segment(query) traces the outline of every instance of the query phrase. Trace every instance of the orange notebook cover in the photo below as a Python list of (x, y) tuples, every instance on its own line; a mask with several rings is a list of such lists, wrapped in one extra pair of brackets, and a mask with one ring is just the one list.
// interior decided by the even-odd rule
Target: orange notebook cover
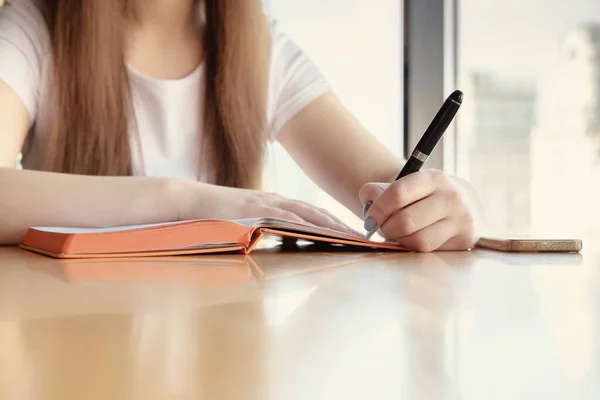
[(21, 248), (57, 258), (100, 258), (183, 255), (210, 253), (239, 252), (248, 254), (265, 235), (271, 235), (320, 242), (377, 249), (405, 250), (396, 243), (370, 241), (360, 236), (271, 218), (257, 218), (237, 220), (223, 220), (209, 219), (146, 225), (93, 229), (83, 228), (33, 227), (28, 230)]

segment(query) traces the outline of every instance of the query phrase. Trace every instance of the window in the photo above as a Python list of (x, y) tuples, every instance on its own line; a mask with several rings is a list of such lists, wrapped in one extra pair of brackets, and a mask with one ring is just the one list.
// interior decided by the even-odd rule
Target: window
[(458, 85), (465, 93), (465, 103), (457, 121), (457, 173), (472, 182), (480, 193), (487, 208), (490, 227), (495, 232), (519, 232), (531, 230), (543, 232), (572, 233), (577, 235), (600, 234), (600, 10), (597, 0), (550, 1), (546, 0), (461, 0), (458, 15)]
[[(402, 2), (397, 0), (380, 0), (376, 2), (367, 2), (360, 0), (267, 0), (266, 5), (270, 16), (278, 21), (284, 32), (296, 42), (318, 66), (328, 79), (337, 95), (345, 105), (377, 139), (400, 156), (402, 152), (402, 38), (401, 34)], [(271, 188), (289, 197), (307, 201), (328, 209), (357, 229), (361, 221), (342, 206), (316, 187), (302, 172), (280, 146), (275, 145), (272, 152), (270, 173), (267, 178)]]

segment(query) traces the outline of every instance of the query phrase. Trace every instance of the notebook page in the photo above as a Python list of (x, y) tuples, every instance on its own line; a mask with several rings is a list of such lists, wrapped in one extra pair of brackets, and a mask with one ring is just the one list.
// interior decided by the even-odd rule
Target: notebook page
[[(101, 228), (58, 227), (33, 227), (33, 229), (50, 233), (69, 234), (87, 234), (108, 233), (121, 232), (148, 228), (163, 227), (185, 223), (190, 221), (180, 221), (178, 222), (173, 222), (150, 224), (124, 226)], [(251, 228), (262, 226), (270, 226), (274, 225), (283, 228), (299, 228), (304, 231), (309, 231), (328, 232), (337, 234), (346, 232), (334, 231), (326, 228), (322, 228), (290, 221), (273, 218), (247, 218), (245, 219), (235, 219), (229, 221)]]
[(160, 223), (154, 224), (136, 225), (115, 227), (103, 228), (87, 228), (65, 227), (32, 227), (37, 230), (51, 233), (68, 234), (81, 234), (104, 233), (109, 233), (126, 231), (146, 228), (150, 228), (173, 225), (180, 224), (182, 222), (171, 222), (167, 223)]
[(294, 230), (299, 232), (310, 233), (308, 234), (326, 235), (332, 237), (343, 237), (362, 240), (365, 238), (358, 232), (353, 233), (345, 232), (317, 226), (305, 224), (284, 220), (273, 218), (263, 218), (258, 221), (260, 226), (270, 228)]
[(264, 220), (264, 218), (248, 218), (246, 219), (237, 219), (231, 220), (231, 221), (245, 226), (249, 228), (253, 228), (254, 227), (260, 222)]

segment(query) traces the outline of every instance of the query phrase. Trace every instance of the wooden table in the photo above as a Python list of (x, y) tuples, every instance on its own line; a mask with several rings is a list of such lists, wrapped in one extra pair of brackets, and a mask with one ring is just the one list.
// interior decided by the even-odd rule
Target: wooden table
[(277, 249), (260, 251), (251, 256), (209, 256), (123, 261), (78, 261), (62, 262), (13, 248), (0, 248), (0, 399), (68, 400), (123, 399), (286, 399), (600, 399), (600, 256), (586, 249), (581, 255), (511, 255), (477, 250), (472, 252), (421, 254), (327, 252), (309, 248), (283, 254)]

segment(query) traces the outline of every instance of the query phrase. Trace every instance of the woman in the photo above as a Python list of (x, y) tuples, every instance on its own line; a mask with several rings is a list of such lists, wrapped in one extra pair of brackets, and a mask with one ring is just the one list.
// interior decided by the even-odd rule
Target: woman
[[(325, 210), (260, 191), (263, 162), (268, 141), (277, 139), (314, 182), (362, 218), (363, 204), (372, 201), (364, 226), (417, 251), (469, 249), (477, 239), (471, 190), (465, 183), (437, 171), (422, 171), (390, 184), (404, 164), (370, 136), (339, 102), (318, 70), (293, 42), (265, 19), (260, 0), (10, 0), (0, 8), (0, 215), (0, 244), (19, 244), (29, 226), (112, 226), (204, 218), (238, 218), (271, 216), (338, 229), (348, 229)], [(18, 153), (22, 152), (24, 170), (13, 169)]]

